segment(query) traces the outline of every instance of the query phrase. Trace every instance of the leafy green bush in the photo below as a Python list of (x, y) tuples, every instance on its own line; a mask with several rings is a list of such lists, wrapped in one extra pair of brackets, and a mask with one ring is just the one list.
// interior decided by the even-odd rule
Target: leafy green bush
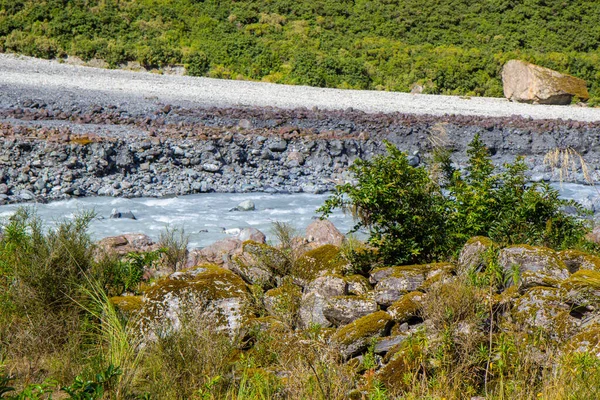
[(106, 60), (112, 68), (131, 60), (147, 66), (160, 67), (170, 64), (188, 64), (190, 75), (207, 75), (240, 79), (264, 79), (279, 82), (331, 87), (409, 91), (413, 84), (421, 84), (427, 93), (503, 96), (499, 72), (506, 61), (517, 58), (575, 75), (587, 81), (594, 103), (600, 96), (600, 56), (596, 50), (600, 45), (596, 17), (600, 12), (600, 3), (588, 1), (565, 2), (560, 0), (510, 2), (502, 0), (479, 2), (440, 0), (373, 1), (361, 2), (318, 0), (313, 2), (208, 0), (153, 1), (81, 0), (47, 0), (43, 1), (0, 0), (0, 49), (46, 58), (59, 57), (67, 53), (87, 59), (98, 58)]
[[(359, 160), (351, 168), (358, 183), (340, 185), (319, 210), (325, 217), (335, 208), (350, 209), (358, 221), (355, 229), (368, 228), (370, 233), (369, 242), (378, 249), (378, 255), (386, 263), (423, 263), (443, 259), (455, 252), (472, 236), (483, 235), (502, 245), (521, 243), (563, 249), (581, 244), (589, 227), (584, 210), (574, 201), (560, 199), (558, 191), (543, 183), (528, 183), (525, 173), (526, 169), (523, 159), (519, 158), (512, 164), (505, 165), (506, 171), (496, 175), (488, 152), (477, 135), (468, 148), (469, 159), (465, 175), (453, 170), (448, 159), (442, 160), (442, 166), (434, 169), (445, 171), (445, 181), (424, 167), (409, 166), (407, 156), (390, 143), (386, 143), (388, 155), (378, 156), (370, 161)], [(565, 213), (565, 207), (573, 208), (575, 215)], [(446, 195), (442, 191), (442, 182), (446, 183)]]
[(450, 215), (447, 198), (443, 195), (441, 187), (431, 180), (425, 167), (410, 167), (407, 156), (390, 143), (386, 143), (388, 155), (376, 157), (372, 160), (357, 160), (350, 170), (354, 173), (357, 180), (356, 186), (348, 183), (337, 187), (334, 193), (319, 210), (326, 217), (334, 208), (350, 208), (358, 221), (355, 229), (366, 227), (370, 232), (369, 243), (379, 249), (379, 254), (386, 263), (408, 263), (429, 262), (445, 256), (448, 252), (448, 222)]

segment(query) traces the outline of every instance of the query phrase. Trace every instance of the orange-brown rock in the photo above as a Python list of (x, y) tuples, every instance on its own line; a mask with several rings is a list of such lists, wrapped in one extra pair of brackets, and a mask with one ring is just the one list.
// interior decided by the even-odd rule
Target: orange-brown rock
[(585, 81), (570, 75), (563, 74), (548, 68), (543, 67), (519, 60), (511, 60), (505, 64), (502, 73), (502, 77), (505, 97), (512, 101), (541, 104), (550, 104), (563, 105), (570, 104), (574, 96), (583, 101), (589, 100), (589, 95)]

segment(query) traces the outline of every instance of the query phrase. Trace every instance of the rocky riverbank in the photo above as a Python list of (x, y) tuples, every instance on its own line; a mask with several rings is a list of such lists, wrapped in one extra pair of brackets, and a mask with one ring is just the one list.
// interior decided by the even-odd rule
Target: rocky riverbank
[[(513, 160), (516, 155), (525, 155), (534, 180), (556, 180), (560, 175), (544, 163), (544, 156), (553, 149), (573, 149), (582, 156), (594, 177), (600, 166), (600, 123), (553, 120), (534, 120), (520, 117), (506, 118), (369, 113), (352, 109), (333, 111), (315, 109), (237, 108), (190, 108), (158, 102), (141, 108), (127, 103), (121, 105), (39, 100), (19, 99), (17, 104), (0, 103), (0, 202), (42, 201), (96, 195), (132, 197), (178, 195), (205, 192), (323, 192), (350, 178), (345, 170), (358, 158), (368, 158), (383, 151), (383, 140), (389, 140), (408, 153), (415, 165), (426, 161), (434, 145), (442, 145), (453, 150), (458, 165), (464, 160), (466, 145), (479, 132), (497, 164)], [(586, 182), (580, 169), (566, 180)]]

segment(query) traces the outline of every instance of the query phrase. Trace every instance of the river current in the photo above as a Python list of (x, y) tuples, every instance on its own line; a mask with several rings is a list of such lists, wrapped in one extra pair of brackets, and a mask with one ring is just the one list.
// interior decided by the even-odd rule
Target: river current
[[(127, 233), (144, 233), (156, 240), (166, 228), (182, 228), (189, 237), (189, 248), (203, 247), (229, 236), (224, 230), (234, 231), (238, 228), (253, 227), (264, 232), (271, 239), (272, 224), (277, 221), (291, 224), (300, 233), (319, 215), (315, 210), (325, 202), (328, 194), (288, 194), (242, 193), (237, 194), (221, 193), (209, 193), (167, 198), (127, 198), (96, 197), (80, 198), (43, 204), (0, 205), (0, 220), (5, 221), (21, 206), (33, 207), (44, 223), (50, 227), (65, 218), (73, 218), (76, 213), (87, 210), (94, 210), (97, 216), (90, 225), (90, 234), (95, 239)], [(563, 184), (559, 189), (563, 197), (574, 199), (591, 209), (596, 204), (600, 206), (600, 193), (597, 187), (572, 184)], [(329, 217), (342, 233), (348, 233), (355, 223), (350, 216), (338, 211)], [(229, 211), (244, 200), (250, 200), (256, 204), (256, 211)], [(114, 219), (108, 218), (114, 209), (123, 212), (131, 211), (137, 219)]]

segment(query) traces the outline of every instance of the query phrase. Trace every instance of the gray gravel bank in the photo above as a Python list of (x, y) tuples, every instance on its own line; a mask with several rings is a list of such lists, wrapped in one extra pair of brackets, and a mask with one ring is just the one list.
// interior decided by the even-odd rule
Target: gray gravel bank
[[(581, 154), (595, 179), (600, 178), (600, 110), (572, 107), (529, 106), (509, 103), (500, 99), (462, 99), (440, 96), (417, 96), (395, 93), (343, 91), (136, 73), (77, 67), (51, 62), (0, 54), (0, 203), (52, 200), (83, 196), (103, 195), (129, 197), (179, 195), (203, 192), (322, 192), (348, 179), (347, 168), (356, 158), (369, 158), (383, 151), (383, 139), (389, 140), (408, 153), (414, 165), (426, 162), (433, 143), (441, 139), (453, 152), (458, 167), (464, 164), (466, 147), (475, 134), (479, 133), (490, 150), (497, 165), (513, 161), (517, 155), (525, 156), (533, 180), (557, 180), (560, 174), (543, 163), (545, 154), (554, 149), (572, 149)], [(459, 104), (486, 104), (494, 114), (470, 115), (473, 109), (455, 107), (452, 115), (435, 115), (440, 106), (451, 100)], [(512, 110), (537, 110), (536, 118), (497, 115), (505, 106)], [(387, 95), (404, 105), (403, 112), (382, 112), (393, 108), (391, 103), (383, 103)], [(563, 120), (555, 118), (558, 111), (585, 116), (587, 120)], [(432, 99), (425, 114), (414, 110), (420, 99)], [(584, 183), (584, 177), (580, 169), (565, 180)], [(354, 96), (363, 100), (349, 107), (343, 107)], [(311, 100), (309, 93), (326, 93)], [(244, 102), (254, 96), (256, 101), (252, 106)]]
[(68, 65), (55, 62), (5, 54), (0, 54), (0, 90), (9, 98), (18, 97), (21, 91), (31, 91), (40, 96), (73, 98), (79, 96), (94, 98), (99, 102), (110, 98), (113, 102), (137, 100), (141, 102), (140, 107), (154, 100), (184, 105), (231, 107), (277, 107), (281, 108), (316, 107), (329, 110), (352, 108), (372, 113), (379, 112), (395, 112), (437, 115), (452, 114), (478, 116), (509, 117), (514, 115), (539, 119), (570, 119), (580, 121), (600, 121), (600, 109), (558, 106), (542, 106), (512, 103), (504, 99), (488, 98), (473, 98), (467, 99), (456, 96), (416, 95), (401, 93), (327, 89), (298, 86), (279, 85), (266, 83), (159, 75), (116, 70), (108, 70)]

